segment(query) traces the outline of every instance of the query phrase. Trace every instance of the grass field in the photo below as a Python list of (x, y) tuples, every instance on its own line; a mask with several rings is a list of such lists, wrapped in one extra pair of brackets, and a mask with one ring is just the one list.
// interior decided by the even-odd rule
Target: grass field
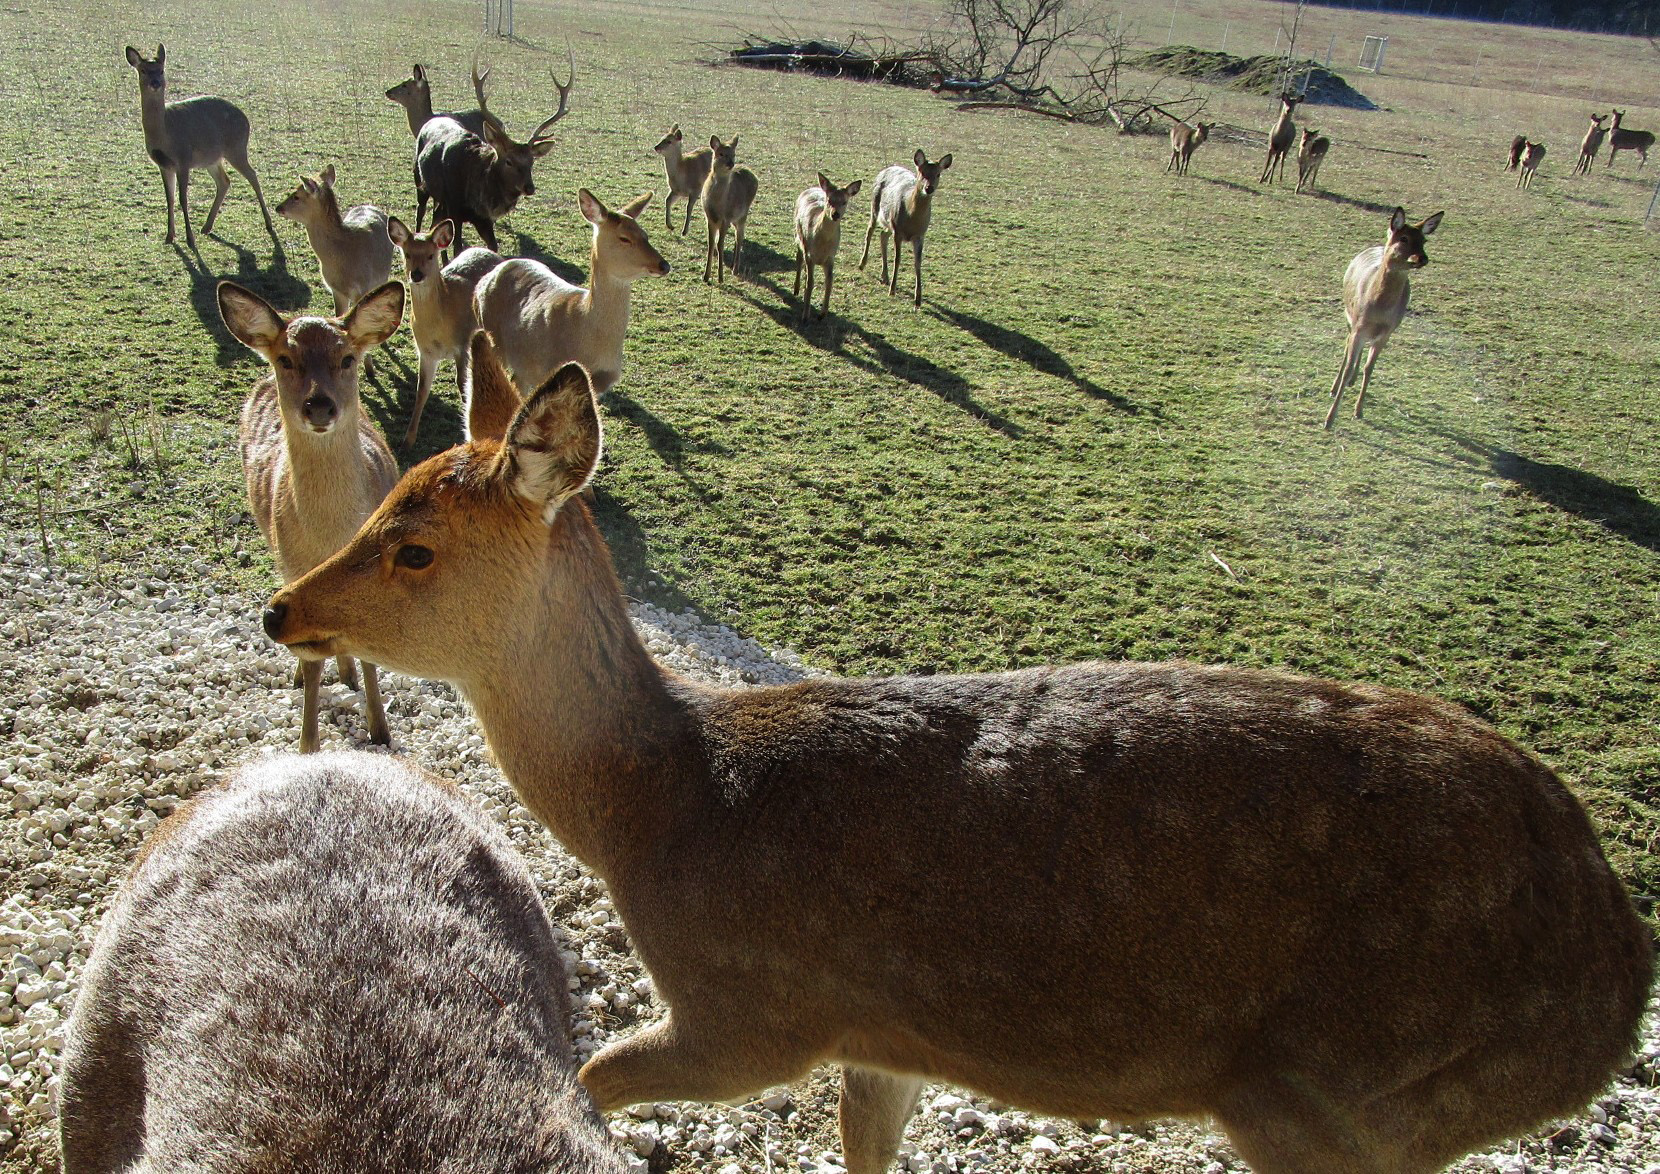
[[(624, 376), (606, 405), (610, 461), (597, 486), (600, 515), (633, 592), (700, 612), (824, 667), (855, 673), (972, 671), (1084, 658), (1190, 657), (1373, 680), (1459, 700), (1556, 765), (1595, 812), (1618, 868), (1644, 899), (1660, 891), (1660, 392), (1660, 237), (1641, 225), (1657, 173), (1620, 168), (1567, 178), (1590, 104), (1620, 103), (1633, 127), (1660, 123), (1660, 51), (1634, 40), (1311, 9), (1302, 42), (1346, 66), (1366, 31), (1390, 33), (1389, 73), (1349, 77), (1384, 109), (1300, 111), (1336, 141), (1316, 197), (1257, 187), (1258, 152), (1221, 141), (1200, 148), (1185, 182), (1164, 176), (1165, 142), (1001, 114), (962, 113), (922, 91), (706, 67), (702, 44), (775, 23), (762, 5), (520, 4), (517, 43), (492, 43), (494, 106), (521, 135), (553, 109), (546, 70), (571, 42), (579, 70), (572, 112), (502, 245), (586, 268), (587, 236), (574, 197), (584, 184), (612, 204), (665, 183), (651, 144), (676, 120), (692, 139), (741, 133), (740, 160), (761, 176), (746, 279), (703, 286), (701, 220), (686, 240), (663, 230), (658, 201), (643, 217), (675, 272), (637, 285)], [(269, 202), (332, 161), (345, 199), (413, 212), (406, 121), (381, 92), (426, 61), (439, 107), (464, 105), (480, 5), (63, 2), (0, 9), (14, 65), (0, 80), (0, 438), (6, 446), (0, 512), (11, 535), (45, 529), (56, 557), (100, 572), (205, 554), (228, 583), (263, 588), (276, 580), (245, 506), (234, 440), (238, 404), (260, 369), (218, 323), (214, 283), (234, 277), (288, 309), (327, 306), (303, 232), (285, 221), (280, 264), (240, 178), (199, 257), (165, 244), (161, 183), (143, 153), (135, 81), (121, 48), (166, 42), (173, 94), (218, 93), (244, 106)], [(790, 207), (820, 168), (841, 184), (907, 158), (916, 147), (956, 155), (937, 198), (920, 312), (856, 270), (865, 208), (847, 229), (830, 320), (795, 329)], [(1446, 208), (1408, 318), (1379, 363), (1366, 421), (1319, 429), (1344, 334), (1339, 277), (1352, 254), (1379, 240), (1396, 202), (1416, 218)], [(1175, 39), (1247, 53), (1270, 48), (1283, 7), (1254, 0), (1180, 7)], [(365, 388), (373, 414), (399, 436), (413, 389), (414, 344), (400, 333)], [(932, 20), (932, 5), (869, 3), (801, 34), (916, 28)], [(1521, 194), (1499, 168), (1512, 133), (1545, 139), (1550, 151), (1533, 191)], [(418, 456), (458, 439), (456, 399), (447, 367), (423, 423)], [(1267, 129), (1268, 100), (1219, 92), (1211, 111), (1239, 127)], [(1162, 44), (1169, 7), (1129, 9), (1138, 39)], [(199, 176), (193, 194), (199, 226), (212, 182)]]

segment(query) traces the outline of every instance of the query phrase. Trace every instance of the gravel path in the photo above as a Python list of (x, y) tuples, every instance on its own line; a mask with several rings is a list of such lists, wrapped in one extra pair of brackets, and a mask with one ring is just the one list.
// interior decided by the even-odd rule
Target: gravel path
[[(208, 564), (189, 551), (169, 551), (170, 576), (105, 580), (49, 569), (13, 535), (0, 564), (0, 720), (7, 736), (0, 760), (0, 806), (10, 809), (0, 859), (0, 1038), (0, 1172), (56, 1169), (52, 1125), (56, 1053), (93, 933), (134, 851), (162, 816), (229, 766), (296, 746), (300, 713), (289, 655), (266, 640), (258, 627), (259, 598), (214, 590)], [(502, 823), (526, 859), (567, 945), (575, 1007), (572, 1026), (579, 1057), (662, 1012), (601, 884), (565, 853), (519, 804), (492, 764), (465, 707), (448, 687), (387, 674), (383, 677), (396, 751), (458, 784)], [(942, 1088), (930, 1088), (901, 1153), (912, 1172), (1047, 1169), (1215, 1174), (1244, 1168), (1223, 1140), (1199, 1127), (1174, 1122), (1124, 1129), (1108, 1123), (1049, 1121)], [(613, 1117), (613, 1131), (654, 1170), (705, 1168), (712, 1174), (837, 1171), (833, 1079), (828, 1070), (742, 1107), (661, 1105)], [(1660, 1033), (1651, 1014), (1641, 1060), (1589, 1114), (1552, 1132), (1458, 1164), (1458, 1171), (1580, 1170), (1660, 1174), (1660, 1098), (1654, 1090)], [(804, 667), (723, 629), (636, 605), (635, 620), (655, 655), (683, 672), (731, 684), (797, 680)], [(325, 747), (363, 746), (366, 734), (357, 693), (326, 684), (322, 720)], [(1030, 999), (1066, 999), (1066, 975), (1033, 973)]]

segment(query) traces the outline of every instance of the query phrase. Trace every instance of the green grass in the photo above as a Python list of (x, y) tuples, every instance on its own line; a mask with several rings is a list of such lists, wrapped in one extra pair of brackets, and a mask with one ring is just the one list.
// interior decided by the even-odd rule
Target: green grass
[[(601, 517), (633, 592), (701, 612), (825, 667), (856, 673), (980, 670), (1091, 657), (1194, 657), (1385, 682), (1460, 700), (1554, 764), (1591, 805), (1621, 871), (1641, 894), (1660, 893), (1652, 842), (1660, 827), (1660, 400), (1654, 335), (1660, 238), (1640, 227), (1653, 173), (1567, 178), (1587, 102), (1454, 84), (1465, 25), (1391, 18), (1410, 77), (1350, 78), (1385, 111), (1300, 110), (1335, 139), (1319, 198), (1257, 188), (1258, 153), (1220, 140), (1200, 148), (1187, 181), (1164, 177), (1165, 143), (1012, 116), (960, 113), (925, 92), (702, 66), (697, 45), (770, 22), (761, 7), (700, 15), (664, 5), (519, 5), (520, 44), (493, 44), (495, 105), (521, 135), (552, 109), (546, 74), (570, 38), (579, 68), (572, 115), (502, 243), (586, 266), (586, 234), (573, 198), (584, 183), (612, 204), (664, 183), (651, 144), (676, 120), (692, 138), (735, 133), (763, 191), (750, 227), (754, 278), (704, 287), (700, 220), (686, 241), (664, 230), (656, 201), (643, 218), (675, 272), (638, 285), (623, 379), (606, 405), (610, 461), (597, 487)], [(69, 3), (0, 12), (17, 64), (0, 81), (0, 349), (0, 437), (8, 451), (0, 512), (10, 533), (33, 533), (44, 510), (56, 557), (110, 574), (203, 560), (227, 584), (263, 592), (275, 578), (244, 503), (233, 433), (240, 401), (260, 369), (217, 322), (214, 282), (235, 277), (287, 308), (327, 305), (303, 233), (282, 221), (286, 265), (276, 267), (248, 188), (238, 179), (199, 260), (166, 244), (159, 178), (143, 155), (134, 78), (121, 47), (166, 41), (174, 93), (217, 92), (242, 104), (254, 123), (253, 156), (273, 205), (301, 174), (335, 162), (343, 197), (412, 212), (407, 125), (381, 93), (418, 58), (433, 67), (438, 106), (461, 105), (479, 12), (473, 5)], [(910, 155), (954, 151), (935, 209), (920, 313), (856, 270), (865, 208), (848, 225), (830, 321), (794, 328), (789, 208), (819, 168), (841, 184)], [(1319, 429), (1343, 343), (1340, 273), (1401, 201), (1416, 218), (1446, 207), (1408, 319), (1379, 363), (1367, 420)], [(387, 433), (400, 435), (412, 391), (415, 352), (406, 331), (387, 350), (364, 396)], [(1559, 93), (1586, 92), (1637, 43), (1584, 37), (1552, 77)], [(1498, 170), (1510, 134), (1525, 131), (1550, 145), (1536, 189), (1519, 194)], [(447, 367), (422, 425), (421, 456), (455, 442), (460, 427)], [(1218, 93), (1211, 110), (1232, 124), (1263, 131), (1273, 115), (1264, 99)], [(1280, 5), (1233, 3), (1225, 13), (1271, 41)], [(101, 410), (162, 444), (96, 436)], [(870, 18), (896, 29), (928, 13), (869, 5)], [(1433, 26), (1448, 60), (1431, 59), (1423, 29)], [(198, 226), (212, 182), (196, 180)]]

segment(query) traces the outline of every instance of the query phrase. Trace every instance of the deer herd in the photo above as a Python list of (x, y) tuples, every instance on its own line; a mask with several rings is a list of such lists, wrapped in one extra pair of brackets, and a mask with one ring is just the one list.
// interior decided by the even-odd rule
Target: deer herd
[[(1040, 1113), (1125, 1122), (1159, 1116), (1210, 1118), (1258, 1172), (1421, 1172), (1584, 1107), (1628, 1057), (1653, 979), (1648, 935), (1577, 800), (1548, 768), (1459, 707), (1409, 693), (1278, 673), (1187, 664), (1098, 663), (954, 677), (807, 680), (790, 686), (722, 690), (668, 671), (643, 646), (586, 497), (603, 452), (599, 397), (621, 377), (631, 283), (669, 272), (640, 221), (650, 193), (614, 209), (584, 188), (578, 208), (593, 232), (586, 289), (532, 259), (500, 256), (494, 223), (526, 196), (570, 96), (520, 144), (490, 110), (475, 66), (476, 111), (434, 115), (425, 69), (387, 93), (406, 109), (415, 144), (416, 225), (368, 205), (341, 211), (330, 166), (277, 207), (307, 229), (336, 313), (287, 315), (231, 281), (217, 287), (225, 328), (270, 365), (243, 407), (241, 441), (249, 498), (283, 580), (261, 622), (299, 660), (303, 752), (318, 751), (317, 692), (325, 660), (365, 687), (370, 741), (391, 743), (375, 666), (450, 682), (465, 696), (499, 767), (527, 806), (606, 886), (668, 1012), (576, 1068), (566, 1030), (566, 977), (541, 898), (510, 844), (458, 794), (408, 765), (361, 753), (272, 758), (185, 805), (151, 838), (104, 921), (66, 1037), (59, 1117), (64, 1169), (535, 1169), (612, 1174), (626, 1167), (597, 1114), (644, 1102), (743, 1099), (830, 1062), (841, 1066), (841, 1150), (848, 1174), (888, 1171), (925, 1079), (947, 1081)], [(420, 367), (407, 449), (441, 361), (455, 361), (464, 402), (462, 441), (404, 474), (359, 399), (359, 371), (404, 319), (406, 286), (389, 275), (401, 252)], [(163, 60), (127, 51), (140, 76), (145, 145), (194, 242), (185, 196), (191, 167), (215, 171), (217, 216), (232, 164), (250, 180), (247, 118), (221, 98), (166, 102)], [(1342, 287), (1351, 330), (1326, 424), (1358, 371), (1357, 417), (1379, 352), (1400, 321), (1440, 213), (1414, 224), (1395, 208), (1385, 241), (1354, 257)], [(758, 180), (719, 136), (688, 153), (678, 124), (657, 145), (686, 231), (699, 201), (708, 225), (705, 279), (739, 271)], [(876, 176), (861, 268), (878, 233), (890, 296), (909, 242), (920, 306), (922, 244), (949, 153), (930, 163), (922, 150)], [(821, 268), (827, 312), (843, 215), (864, 181), (838, 186), (825, 173), (795, 201), (796, 290), (805, 320)], [(1264, 183), (1298, 145), (1299, 189), (1312, 188), (1330, 141), (1294, 125), (1287, 95), (1271, 134)], [(1169, 167), (1180, 176), (1215, 124), (1174, 127)], [(1033, 1002), (1032, 972), (1066, 976), (1065, 998)], [(1611, 146), (1646, 152), (1615, 114)], [(1524, 141), (1516, 163), (1530, 177), (1543, 150)], [(465, 223), (486, 247), (460, 248)]]

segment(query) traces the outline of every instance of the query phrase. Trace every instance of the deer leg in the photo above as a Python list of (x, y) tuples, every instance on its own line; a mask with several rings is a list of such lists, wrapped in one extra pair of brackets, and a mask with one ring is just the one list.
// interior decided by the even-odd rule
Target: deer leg
[(724, 222), (718, 229), (715, 252), (716, 252), (717, 278), (718, 283), (723, 285), (726, 268), (724, 260), (724, 250), (728, 227)]
[[(834, 258), (824, 265), (824, 290), (823, 305), (818, 316), (822, 321), (827, 315), (830, 304), (834, 265)], [(810, 290), (808, 301), (810, 302)]]
[(672, 221), (671, 216), (672, 204), (677, 194), (671, 189), (665, 201), (664, 207), (665, 211), (665, 231), (672, 231)]
[(355, 663), (352, 658), (345, 656), (336, 657), (337, 676), (340, 683), (348, 688), (353, 689), (358, 688), (358, 676)]
[(814, 285), (814, 264), (808, 259), (805, 264), (807, 278), (805, 295), (800, 302), (800, 320), (802, 324), (806, 322), (811, 304)]
[(167, 232), (164, 243), (172, 243), (175, 239), (175, 204), (177, 199), (175, 175), (173, 171), (165, 167), (160, 169), (163, 183), (167, 209)]
[(188, 247), (195, 251), (196, 241), (188, 210), (188, 199), (189, 169), (182, 167), (176, 170), (176, 178), (179, 209), (181, 217), (184, 223)]
[(703, 277), (704, 283), (710, 283), (716, 249), (716, 224), (714, 220), (706, 217), (707, 233), (705, 261), (705, 271)]
[(315, 753), (319, 748), (318, 725), (319, 692), (323, 667), (323, 662), (316, 660), (302, 660), (301, 665), (303, 696), (302, 701), (302, 728), (300, 746), (300, 753)]
[(415, 231), (418, 233), (422, 231), (422, 224), (426, 207), (429, 199), (429, 194), (423, 184), (417, 167), (414, 172), (414, 183), (417, 199), (417, 223)]
[(204, 234), (211, 234), (230, 184), (229, 176), (222, 162), (215, 164), (211, 170), (215, 181), (215, 195), (203, 227)]
[[(438, 364), (437, 352), (419, 351), (420, 366), (415, 401), (409, 424), (401, 445), (406, 451), (413, 446), (418, 432), (420, 420), (434, 381)], [(468, 361), (467, 352), (464, 348), (456, 360), (458, 382), (465, 389), (465, 366)]]
[(740, 274), (742, 253), (747, 217), (737, 222), (735, 226), (735, 240), (733, 260), (731, 269), (736, 279)]
[(245, 178), (255, 193), (268, 234), (280, 248), (280, 241), (277, 236), (257, 175), (247, 157), (245, 145), (239, 156), (230, 158), (231, 165)]
[(689, 224), (697, 199), (695, 195), (686, 198), (685, 215), (683, 224), (682, 235), (686, 236), (689, 230)]
[(1354, 414), (1357, 419), (1362, 418), (1364, 399), (1367, 391), (1374, 366), (1386, 340), (1380, 338), (1370, 345), (1362, 376), (1362, 382), (1360, 391), (1355, 402)]
[[(472, 222), (489, 250), (493, 252), (500, 252), (493, 222), (486, 218), (480, 217), (474, 217)], [(456, 246), (459, 255), (460, 246), (458, 242)], [(459, 232), (456, 239), (459, 241)]]
[(664, 1019), (603, 1050), (582, 1066), (577, 1077), (602, 1113), (639, 1103), (677, 1100), (710, 1101), (732, 1100), (796, 1078), (809, 1069), (821, 1051), (784, 1036), (767, 1023), (767, 1031), (730, 1021), (690, 1028), (679, 1013), (673, 1011)]
[(844, 1064), (838, 1114), (843, 1159), (848, 1174), (884, 1174), (891, 1166), (923, 1085), (921, 1077), (897, 1076)]
[(1331, 390), (1332, 399), (1324, 424), (1326, 431), (1331, 429), (1344, 391), (1353, 376), (1361, 345), (1360, 337), (1357, 331), (1352, 331), (1347, 342), (1343, 364)]
[[(913, 303), (916, 307), (920, 307), (922, 292), (921, 260), (924, 237), (918, 237), (912, 240), (913, 261), (915, 276), (915, 289)], [(896, 250), (896, 277), (897, 275), (897, 248)]]
[(868, 259), (872, 237), (876, 231), (877, 227), (877, 222), (874, 216), (873, 216), (867, 229), (867, 233), (865, 239), (863, 252), (859, 266), (862, 271), (865, 267)]
[(378, 681), (377, 665), (367, 661), (361, 661), (366, 710), (366, 716), (370, 741), (377, 745), (390, 745), (390, 734)]
[(792, 297), (799, 298), (800, 294), (803, 270), (806, 263), (806, 255), (798, 240), (796, 258), (797, 264), (794, 287)]

